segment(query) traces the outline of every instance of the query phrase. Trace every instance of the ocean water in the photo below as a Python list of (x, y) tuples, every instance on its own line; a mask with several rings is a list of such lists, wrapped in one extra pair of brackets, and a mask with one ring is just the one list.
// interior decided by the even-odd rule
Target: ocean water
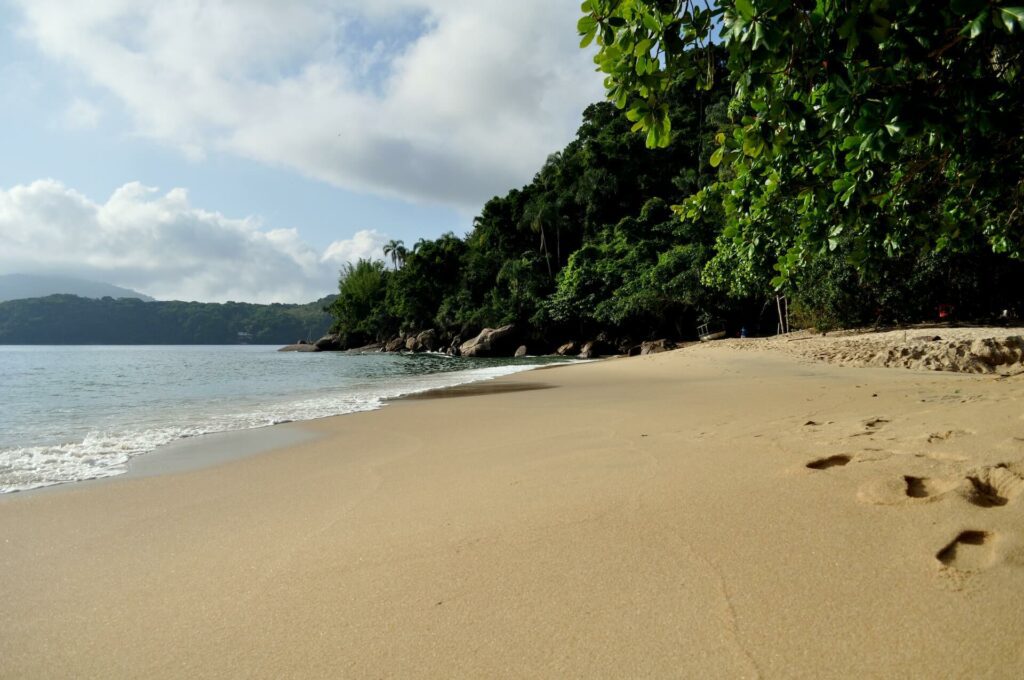
[(281, 353), (273, 346), (0, 346), (0, 493), (125, 473), (129, 459), (176, 440), (214, 432), (232, 431), (380, 408), (388, 398), (507, 375), (550, 363), (552, 359), (461, 359), (432, 354), (403, 354)]

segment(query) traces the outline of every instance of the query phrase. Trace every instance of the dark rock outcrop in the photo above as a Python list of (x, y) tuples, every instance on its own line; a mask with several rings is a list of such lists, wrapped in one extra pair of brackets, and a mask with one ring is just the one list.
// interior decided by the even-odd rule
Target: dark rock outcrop
[(592, 359), (600, 356), (604, 356), (617, 353), (615, 347), (605, 339), (598, 335), (598, 338), (589, 341), (583, 344), (578, 355), (579, 359)]
[(461, 351), (462, 339), (460, 335), (456, 335), (451, 341), (450, 345), (445, 349), (445, 353), (452, 356), (461, 356)]
[(339, 351), (343, 348), (338, 335), (332, 334), (328, 334), (317, 340), (314, 344), (318, 351)]
[(423, 331), (416, 336), (417, 341), (423, 350), (428, 351), (436, 351), (440, 345), (438, 335), (434, 329), (430, 329)]
[(380, 343), (372, 343), (358, 347), (355, 347), (345, 350), (346, 353), (353, 354), (362, 354), (377, 353), (383, 351), (383, 345)]
[(641, 344), (639, 354), (646, 355), (658, 353), (670, 350), (675, 348), (675, 343), (670, 340), (663, 339), (642, 342)]
[(496, 329), (485, 328), (474, 338), (463, 343), (459, 348), (461, 356), (470, 357), (482, 357), (507, 356), (511, 354), (515, 346), (513, 343), (515, 326), (510, 324)]
[(316, 345), (305, 342), (304, 342), (283, 346), (277, 351), (282, 352), (316, 352), (320, 351), (316, 346)]

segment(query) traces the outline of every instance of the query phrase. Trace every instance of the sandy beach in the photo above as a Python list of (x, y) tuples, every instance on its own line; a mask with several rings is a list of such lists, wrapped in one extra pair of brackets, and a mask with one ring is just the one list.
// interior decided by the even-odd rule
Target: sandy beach
[(436, 398), (398, 401), (378, 411), (281, 426), (303, 431), (295, 444), (199, 469), (129, 477), (0, 497), (0, 676), (7, 678), (234, 677), (346, 677), (1019, 678), (1024, 669), (1024, 376), (844, 366), (809, 360), (766, 344), (729, 342), (647, 356), (533, 371)]

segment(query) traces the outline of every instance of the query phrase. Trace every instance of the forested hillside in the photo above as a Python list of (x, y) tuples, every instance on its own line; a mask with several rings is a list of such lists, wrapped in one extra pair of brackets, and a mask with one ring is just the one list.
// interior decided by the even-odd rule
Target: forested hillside
[[(1018, 307), (1024, 297), (1024, 266), (1008, 252), (995, 252), (981, 235), (966, 236), (946, 248), (901, 247), (873, 253), (867, 269), (854, 231), (803, 247), (799, 259), (788, 255), (791, 242), (753, 227), (743, 235), (733, 223), (742, 209), (742, 183), (735, 176), (745, 170), (722, 165), (723, 130), (735, 130), (735, 87), (727, 68), (728, 52), (719, 46), (702, 49), (705, 87), (694, 87), (692, 69), (667, 70), (658, 77), (668, 83), (657, 99), (668, 118), (655, 126), (639, 108), (620, 112), (611, 101), (587, 107), (576, 138), (549, 158), (529, 184), (486, 202), (466, 237), (449, 234), (410, 246), (394, 241), (383, 250), (387, 260), (362, 261), (343, 271), (339, 296), (332, 308), (342, 345), (353, 346), (430, 328), (446, 336), (467, 339), (483, 328), (515, 323), (520, 337), (535, 351), (547, 351), (567, 340), (601, 339), (620, 348), (654, 337), (694, 338), (697, 325), (707, 319), (723, 319), (730, 333), (770, 334), (776, 331), (775, 295), (787, 295), (792, 304), (794, 321), (826, 330), (837, 326), (935, 319), (939, 305), (961, 318), (985, 320)], [(770, 211), (772, 195), (762, 198), (761, 210)], [(657, 136), (637, 134), (658, 127)], [(780, 278), (780, 266), (792, 267)]]
[(713, 218), (683, 225), (670, 209), (709, 179), (709, 158), (718, 121), (724, 116), (724, 89), (699, 94), (681, 90), (671, 110), (678, 133), (666, 149), (646, 150), (643, 138), (630, 132), (631, 124), (609, 102), (588, 106), (575, 140), (551, 156), (528, 185), (487, 201), (466, 237), (447, 234), (436, 240), (422, 240), (409, 247), (397, 241), (385, 249), (389, 261), (362, 261), (343, 273), (339, 296), (332, 309), (344, 341), (351, 346), (427, 327), (466, 338), (484, 327), (517, 323), (524, 339), (545, 344), (602, 333), (614, 341), (658, 335), (691, 336), (700, 314), (739, 315), (759, 304), (753, 299), (730, 300), (709, 295), (700, 283), (701, 270), (711, 255), (717, 229)]
[(330, 316), (322, 310), (332, 301), (331, 297), (303, 305), (277, 304), (265, 305), (233, 302), (217, 303), (166, 301), (143, 302), (137, 299), (91, 299), (68, 295), (53, 295), (48, 297), (14, 300), (0, 303), (0, 344), (271, 344), (286, 344), (301, 339), (317, 339), (331, 324)]

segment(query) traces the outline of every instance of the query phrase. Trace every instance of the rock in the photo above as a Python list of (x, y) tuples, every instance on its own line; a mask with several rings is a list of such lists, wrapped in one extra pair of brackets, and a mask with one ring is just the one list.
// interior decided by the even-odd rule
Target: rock
[(277, 351), (282, 352), (316, 352), (321, 351), (313, 344), (306, 342), (301, 343), (296, 343), (282, 347)]
[(362, 354), (377, 353), (383, 351), (383, 345), (380, 343), (372, 343), (365, 345), (345, 350), (348, 354)]
[(660, 340), (646, 341), (640, 344), (640, 355), (646, 355), (658, 353), (670, 350), (675, 347), (675, 343), (666, 339), (658, 339)]
[(422, 347), (419, 342), (418, 337), (411, 335), (406, 338), (404, 346), (407, 351), (413, 352), (417, 352), (422, 351)]
[(512, 352), (511, 345), (514, 329), (514, 325), (510, 324), (496, 329), (485, 328), (474, 338), (462, 344), (459, 348), (461, 356), (470, 357), (487, 357), (507, 355)]
[(397, 352), (405, 347), (405, 338), (399, 336), (387, 341), (384, 346), (384, 352)]
[(340, 339), (338, 335), (328, 334), (317, 340), (314, 344), (318, 351), (338, 351), (342, 349)]
[(565, 356), (577, 353), (578, 349), (575, 341), (570, 341), (565, 343), (557, 348), (556, 353), (561, 356)]
[(462, 339), (460, 335), (456, 335), (452, 340), (450, 344), (445, 351), (445, 353), (451, 356), (461, 356), (461, 351)]
[(436, 351), (440, 345), (438, 335), (434, 329), (430, 329), (422, 332), (415, 337), (421, 348), (427, 351)]
[(600, 336), (597, 339), (586, 342), (581, 348), (577, 358), (584, 359), (590, 359), (609, 354), (615, 351), (611, 344), (605, 339)]
[(526, 345), (521, 345), (515, 350), (514, 357), (518, 358), (525, 357), (528, 352)]

